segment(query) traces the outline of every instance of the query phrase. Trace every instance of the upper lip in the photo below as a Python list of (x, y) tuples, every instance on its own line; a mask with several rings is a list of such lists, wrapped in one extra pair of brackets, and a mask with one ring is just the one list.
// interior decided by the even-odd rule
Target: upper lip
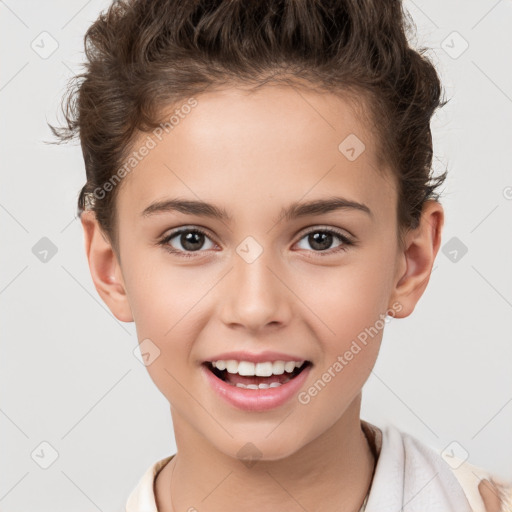
[(273, 351), (266, 351), (258, 353), (253, 353), (242, 351), (235, 351), (231, 352), (226, 352), (213, 356), (203, 362), (209, 362), (221, 360), (232, 360), (254, 362), (254, 363), (263, 362), (269, 362), (282, 361), (286, 362), (291, 361), (307, 361), (307, 359), (299, 356), (291, 355)]

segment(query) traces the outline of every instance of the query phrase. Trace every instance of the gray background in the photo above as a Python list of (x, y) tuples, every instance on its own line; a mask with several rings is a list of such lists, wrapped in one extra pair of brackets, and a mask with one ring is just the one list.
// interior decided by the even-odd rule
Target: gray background
[[(81, 69), (83, 33), (109, 1), (0, 1), (1, 70), (0, 75), (1, 145), (0, 219), (2, 228), (0, 294), (2, 339), (0, 365), (0, 413), (1, 445), (0, 511), (122, 511), (127, 496), (148, 466), (175, 451), (169, 405), (132, 352), (137, 345), (134, 325), (118, 322), (102, 302), (93, 285), (84, 252), (81, 226), (75, 216), (76, 196), (86, 177), (78, 143), (58, 146), (44, 145), (51, 135), (46, 123), (63, 120), (57, 113), (68, 78)], [(442, 452), (447, 448), (506, 479), (512, 479), (512, 309), (512, 65), (512, 4), (510, 0), (405, 1), (419, 29), (414, 45), (428, 45), (451, 102), (433, 118), (435, 170), (450, 169), (442, 200), (446, 214), (442, 249), (437, 257), (430, 283), (411, 317), (393, 321), (386, 327), (380, 358), (364, 389), (362, 418), (381, 426), (389, 422)], [(42, 262), (35, 254), (43, 237), (50, 239), (57, 252)], [(52, 463), (53, 449), (59, 456), (46, 470), (40, 467)]]

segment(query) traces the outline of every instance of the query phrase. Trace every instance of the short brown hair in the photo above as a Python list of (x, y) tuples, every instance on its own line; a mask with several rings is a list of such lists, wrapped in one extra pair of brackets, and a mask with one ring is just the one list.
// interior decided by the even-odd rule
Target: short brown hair
[(245, 84), (257, 88), (269, 83), (305, 84), (313, 89), (334, 92), (358, 105), (376, 138), (379, 162), (391, 169), (398, 191), (397, 220), (399, 244), (404, 230), (417, 227), (424, 201), (440, 197), (435, 192), (446, 178), (446, 171), (436, 178), (432, 174), (432, 140), (429, 119), (441, 104), (441, 84), (434, 66), (424, 55), (426, 48), (415, 50), (409, 46), (406, 33), (414, 24), (400, 0), (117, 0), (97, 18), (84, 35), (86, 70), (70, 81), (62, 106), (67, 126), (51, 129), (61, 143), (79, 135), (85, 164), (87, 180), (78, 197), (78, 215), (88, 206), (94, 210), (99, 223), (113, 245), (117, 248), (115, 199), (119, 186), (87, 206), (86, 200), (119, 169), (137, 137), (162, 123), (162, 109), (212, 88)]

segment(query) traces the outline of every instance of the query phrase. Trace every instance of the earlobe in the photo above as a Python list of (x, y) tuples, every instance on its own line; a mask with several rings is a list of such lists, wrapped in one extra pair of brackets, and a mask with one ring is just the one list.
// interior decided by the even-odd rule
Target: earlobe
[(91, 274), (95, 287), (102, 299), (116, 318), (121, 321), (126, 322), (133, 322), (133, 316), (129, 304), (120, 265), (116, 255), (109, 241), (101, 229), (99, 224), (93, 211), (87, 210), (82, 213), (80, 218), (84, 232), (84, 237), (85, 249)]
[(441, 204), (433, 200), (427, 200), (424, 205), (419, 226), (415, 229), (408, 232), (405, 238), (405, 249), (401, 255), (402, 263), (395, 279), (396, 283), (392, 295), (391, 303), (398, 301), (402, 307), (395, 316), (401, 318), (409, 316), (414, 310), (417, 303), (427, 287), (436, 255), (440, 247), (442, 230), (444, 222), (444, 212)]

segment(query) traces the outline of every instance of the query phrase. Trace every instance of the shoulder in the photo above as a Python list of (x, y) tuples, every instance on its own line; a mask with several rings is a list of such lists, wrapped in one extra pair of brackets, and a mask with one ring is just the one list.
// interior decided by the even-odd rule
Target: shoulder
[(388, 423), (379, 427), (363, 420), (360, 424), (375, 449), (379, 459), (383, 458), (381, 452), (384, 443), (388, 448), (387, 453), (389, 457), (390, 447), (393, 453), (392, 462), (400, 466), (402, 457), (405, 471), (413, 472), (425, 465), (430, 465), (437, 473), (444, 483), (439, 489), (450, 497), (456, 486), (463, 493), (472, 512), (512, 512), (512, 481), (506, 481), (493, 473), (457, 457), (453, 453), (441, 452), (436, 446), (423, 442), (410, 433), (398, 429), (395, 425)]
[(462, 487), (466, 495), (473, 512), (512, 512), (512, 482), (508, 482), (496, 475), (481, 467), (471, 464), (456, 457), (450, 457), (449, 461), (445, 455), (443, 458), (450, 468)]

